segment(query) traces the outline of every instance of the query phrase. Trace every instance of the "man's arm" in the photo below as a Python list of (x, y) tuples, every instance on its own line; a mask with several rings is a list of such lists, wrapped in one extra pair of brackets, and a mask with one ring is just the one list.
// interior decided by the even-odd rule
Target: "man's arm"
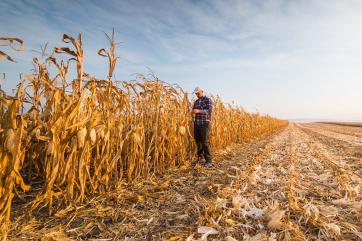
[(213, 107), (213, 103), (211, 99), (209, 98), (208, 97), (207, 106), (207, 107), (204, 111), (209, 115), (211, 115)]
[(191, 112), (192, 116), (193, 114), (197, 114), (197, 111), (200, 111), (197, 109), (195, 109), (196, 101), (195, 101), (192, 108)]
[(206, 108), (198, 111), (199, 114), (210, 115), (211, 115), (212, 111), (212, 104), (213, 106), (212, 100), (208, 98), (206, 102)]

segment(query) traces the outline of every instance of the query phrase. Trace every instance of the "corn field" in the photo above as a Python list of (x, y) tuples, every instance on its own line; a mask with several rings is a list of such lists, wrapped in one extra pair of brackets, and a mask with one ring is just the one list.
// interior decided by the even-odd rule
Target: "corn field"
[[(13, 198), (21, 198), (31, 192), (30, 206), (32, 210), (46, 207), (50, 215), (66, 205), (76, 205), (85, 201), (89, 195), (109, 193), (116, 190), (122, 182), (135, 183), (142, 179), (164, 173), (171, 168), (188, 164), (195, 156), (195, 148), (192, 135), (193, 121), (190, 112), (192, 103), (188, 94), (181, 87), (163, 82), (154, 75), (149, 76), (139, 75), (135, 81), (114, 81), (112, 77), (117, 61), (114, 35), (107, 36), (110, 45), (109, 49), (100, 49), (98, 54), (108, 60), (109, 70), (105, 79), (96, 79), (84, 69), (83, 51), (81, 33), (75, 38), (66, 34), (61, 38), (66, 47), (55, 47), (52, 54), (44, 58), (33, 58), (34, 73), (27, 75), (17, 86), (16, 93), (12, 96), (2, 93), (0, 99), (0, 213), (1, 235), (5, 240), (10, 223)], [(247, 113), (242, 108), (224, 103), (215, 96), (212, 125), (211, 144), (213, 151), (221, 150), (232, 144), (269, 134), (284, 126), (288, 123), (265, 115)], [(8, 54), (0, 52), (1, 59), (13, 60)], [(0, 38), (3, 41), (18, 41), (22, 46), (22, 41), (14, 38)], [(70, 76), (71, 68), (75, 62), (76, 77)], [(66, 58), (58, 58), (59, 54)]]

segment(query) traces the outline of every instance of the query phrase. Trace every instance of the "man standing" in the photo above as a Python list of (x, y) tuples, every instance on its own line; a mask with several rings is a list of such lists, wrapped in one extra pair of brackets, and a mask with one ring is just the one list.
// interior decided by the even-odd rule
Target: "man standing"
[(209, 138), (210, 140), (211, 117), (213, 104), (211, 99), (206, 96), (203, 89), (197, 86), (194, 91), (198, 99), (195, 102), (193, 106), (192, 113), (194, 116), (194, 136), (196, 143), (197, 147), (198, 163), (202, 159), (202, 155), (205, 159), (205, 167), (212, 167), (212, 158), (209, 145), (210, 143)]

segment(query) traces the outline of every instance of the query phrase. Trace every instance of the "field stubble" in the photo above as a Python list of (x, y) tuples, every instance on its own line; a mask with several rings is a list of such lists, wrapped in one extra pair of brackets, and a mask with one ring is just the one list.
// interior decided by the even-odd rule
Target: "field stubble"
[[(361, 188), (362, 180), (357, 170), (362, 167), (362, 159), (353, 157), (353, 151), (347, 152), (330, 137), (318, 133), (324, 131), (312, 132), (307, 126), (290, 124), (287, 128), (271, 135), (242, 144), (232, 146), (216, 155), (214, 168), (205, 169), (198, 165), (194, 168), (187, 165), (182, 167), (169, 170), (165, 175), (123, 186), (119, 192), (96, 197), (86, 204), (77, 208), (63, 210), (52, 217), (39, 217), (28, 220), (21, 218), (18, 226), (14, 225), (11, 235), (15, 239), (22, 236), (43, 237), (69, 237), (81, 239), (100, 238), (109, 238), (125, 240), (210, 240), (247, 240), (251, 241), (262, 240), (360, 240), (362, 236), (361, 221), (362, 207)], [(318, 128), (328, 128), (326, 125)]]

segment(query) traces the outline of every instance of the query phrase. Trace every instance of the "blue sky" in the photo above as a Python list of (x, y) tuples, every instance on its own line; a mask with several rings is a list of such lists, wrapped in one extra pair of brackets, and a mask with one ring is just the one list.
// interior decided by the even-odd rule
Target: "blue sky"
[(177, 84), (190, 91), (196, 86), (203, 86), (209, 94), (219, 95), (227, 102), (234, 101), (249, 111), (257, 111), (284, 118), (362, 119), (362, 0), (319, 0), (291, 1), (273, 0), (263, 1), (223, 0), (194, 1), (189, 0), (149, 1), (145, 0), (123, 1), (59, 1), (1, 0), (0, 35), (21, 37), (25, 42), (26, 52), (20, 53), (8, 51), (19, 63), (0, 62), (0, 73), (6, 72), (7, 77), (1, 86), (8, 92), (17, 85), (19, 72), (29, 73), (32, 67), (31, 60), (37, 54), (30, 50), (38, 50), (40, 45), (48, 41), (51, 46), (64, 46), (60, 39), (63, 33), (73, 34), (83, 32), (86, 71), (98, 77), (106, 78), (107, 66), (105, 60), (97, 55), (97, 49), (108, 46), (103, 31), (109, 32), (115, 27), (118, 40), (122, 42), (118, 49), (120, 60), (115, 72), (116, 79), (121, 80), (134, 79), (134, 73), (147, 74), (147, 67), (151, 68), (162, 80)]

